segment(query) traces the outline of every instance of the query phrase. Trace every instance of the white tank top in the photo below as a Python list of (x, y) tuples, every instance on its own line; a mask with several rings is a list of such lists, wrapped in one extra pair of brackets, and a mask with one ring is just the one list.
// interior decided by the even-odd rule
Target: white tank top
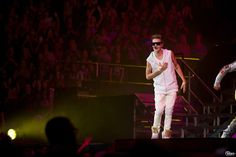
[(175, 67), (172, 61), (171, 55), (172, 51), (166, 49), (162, 49), (163, 51), (163, 56), (161, 60), (157, 59), (155, 55), (154, 51), (152, 51), (146, 60), (146, 61), (150, 63), (152, 68), (152, 72), (157, 70), (158, 66), (159, 63), (163, 64), (164, 62), (168, 63), (168, 66), (166, 70), (165, 70), (159, 75), (154, 78), (153, 79), (154, 82), (153, 83), (155, 93), (161, 93), (165, 94), (178, 91), (178, 85), (176, 77)]

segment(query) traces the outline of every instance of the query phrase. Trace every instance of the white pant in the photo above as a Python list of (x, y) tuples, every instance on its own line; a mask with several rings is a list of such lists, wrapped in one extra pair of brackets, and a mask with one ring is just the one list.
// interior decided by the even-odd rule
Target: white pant
[(164, 128), (164, 130), (169, 130), (171, 129), (172, 115), (175, 102), (177, 95), (176, 91), (171, 93), (165, 94), (155, 94), (155, 112), (154, 117), (153, 128), (160, 129), (162, 116), (164, 111), (165, 111)]

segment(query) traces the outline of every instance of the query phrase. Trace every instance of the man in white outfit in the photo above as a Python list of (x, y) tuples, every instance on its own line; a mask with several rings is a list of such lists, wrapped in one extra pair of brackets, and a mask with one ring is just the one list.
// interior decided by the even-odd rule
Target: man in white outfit
[(162, 133), (162, 138), (171, 138), (171, 133), (172, 133), (171, 129), (172, 115), (175, 102), (177, 95), (178, 88), (178, 84), (176, 76), (176, 71), (180, 77), (182, 81), (181, 88), (185, 94), (186, 88), (186, 80), (183, 74), (182, 70), (177, 61), (174, 55), (174, 53), (170, 50), (162, 48), (164, 46), (161, 35), (156, 34), (152, 36), (152, 44), (153, 50), (147, 58), (146, 71), (146, 79), (153, 79), (154, 92), (155, 96), (154, 98), (155, 102), (155, 111), (153, 124), (152, 129), (152, 139), (157, 139), (160, 133), (160, 129), (163, 112), (165, 112), (164, 126), (164, 130)]
[[(222, 67), (218, 74), (217, 75), (215, 79), (215, 81), (213, 87), (215, 90), (219, 91), (221, 89), (221, 85), (220, 85), (222, 80), (226, 74), (231, 72), (236, 71), (236, 61), (233, 62)], [(223, 132), (221, 136), (221, 138), (230, 138), (235, 132), (236, 134), (236, 117), (235, 117), (228, 126)], [(235, 101), (236, 99), (236, 89), (235, 91)]]

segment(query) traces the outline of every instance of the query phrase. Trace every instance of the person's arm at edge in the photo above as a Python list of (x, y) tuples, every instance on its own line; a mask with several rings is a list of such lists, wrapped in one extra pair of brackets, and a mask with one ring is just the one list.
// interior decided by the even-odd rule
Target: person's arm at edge
[(234, 71), (236, 71), (236, 61), (232, 62), (234, 63), (228, 64), (222, 67), (220, 71), (218, 73), (215, 79), (213, 87), (215, 90), (220, 90), (221, 86), (220, 85), (222, 80), (227, 73)]

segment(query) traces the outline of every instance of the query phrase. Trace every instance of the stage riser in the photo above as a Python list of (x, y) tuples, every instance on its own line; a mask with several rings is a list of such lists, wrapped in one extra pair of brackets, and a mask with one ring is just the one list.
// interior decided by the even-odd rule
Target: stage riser
[(65, 115), (72, 119), (76, 126), (79, 130), (80, 137), (92, 136), (94, 142), (98, 142), (109, 143), (113, 142), (115, 139), (124, 138), (133, 138), (134, 124), (134, 95), (109, 96), (90, 98), (85, 98), (71, 97), (69, 93), (68, 97), (65, 96), (61, 97), (57, 97), (57, 99), (54, 110), (55, 113)]

